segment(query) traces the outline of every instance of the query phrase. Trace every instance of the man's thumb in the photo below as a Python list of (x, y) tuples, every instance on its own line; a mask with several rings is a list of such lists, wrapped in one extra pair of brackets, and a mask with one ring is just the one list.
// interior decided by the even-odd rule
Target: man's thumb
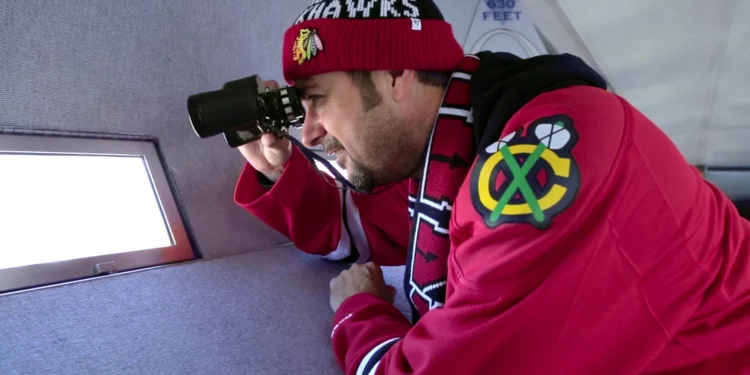
[(267, 150), (265, 155), (267, 159), (272, 165), (277, 166), (283, 165), (291, 157), (291, 142), (285, 138), (278, 139), (275, 134), (267, 133), (262, 136), (261, 140), (263, 147)]
[(283, 152), (287, 150), (289, 146), (289, 142), (287, 139), (278, 137), (272, 133), (264, 133), (261, 138), (261, 142), (264, 147), (277, 152)]

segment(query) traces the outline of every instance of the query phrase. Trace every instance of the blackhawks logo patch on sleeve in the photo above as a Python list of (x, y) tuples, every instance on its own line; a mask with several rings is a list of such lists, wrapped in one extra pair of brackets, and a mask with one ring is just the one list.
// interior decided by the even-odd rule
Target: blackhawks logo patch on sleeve
[(539, 229), (545, 229), (549, 227), (553, 218), (565, 210), (573, 201), (579, 190), (580, 178), (578, 166), (571, 153), (579, 138), (570, 116), (558, 115), (536, 120), (529, 127), (507, 135), (479, 152), (479, 160), (472, 173), (470, 184), (473, 206), (482, 215), (487, 226), (493, 228), (505, 223), (528, 223)]

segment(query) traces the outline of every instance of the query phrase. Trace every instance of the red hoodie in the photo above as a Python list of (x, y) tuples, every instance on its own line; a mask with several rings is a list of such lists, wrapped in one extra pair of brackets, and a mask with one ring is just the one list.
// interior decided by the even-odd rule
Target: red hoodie
[[(482, 210), (483, 204), (500, 198), (477, 182), (492, 179), (493, 165), (499, 163), (499, 143), (481, 150), (456, 198), (449, 228), (451, 241), (445, 306), (429, 311), (413, 326), (393, 305), (364, 292), (347, 299), (336, 312), (332, 337), (334, 352), (346, 374), (671, 374), (750, 374), (750, 223), (740, 217), (728, 198), (700, 176), (658, 127), (620, 97), (597, 88), (576, 86), (543, 93), (524, 105), (505, 126), (497, 140), (525, 148), (540, 125), (563, 121), (574, 128), (575, 146), (551, 140), (539, 160), (552, 166), (539, 184), (554, 183), (548, 201), (539, 200), (540, 213), (508, 202), (508, 211), (517, 213), (519, 222), (497, 226), (489, 209)], [(370, 259), (382, 264), (404, 264), (408, 239), (407, 182), (379, 195), (343, 194), (328, 185), (296, 150), (281, 179), (268, 191), (261, 187), (247, 164), (236, 189), (235, 202), (289, 238), (303, 251), (343, 260), (355, 246), (360, 263)]]

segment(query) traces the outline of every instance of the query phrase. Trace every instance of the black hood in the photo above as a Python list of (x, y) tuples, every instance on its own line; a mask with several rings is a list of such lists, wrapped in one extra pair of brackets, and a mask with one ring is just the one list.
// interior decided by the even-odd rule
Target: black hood
[(524, 59), (509, 53), (499, 52), (479, 52), (478, 56), (482, 62), (472, 76), (471, 84), (472, 106), (474, 110), (476, 150), (480, 150), (496, 140), (507, 121), (524, 105), (542, 93), (571, 86), (586, 85), (607, 89), (606, 81), (599, 74), (577, 57), (569, 54), (553, 55), (545, 55)]

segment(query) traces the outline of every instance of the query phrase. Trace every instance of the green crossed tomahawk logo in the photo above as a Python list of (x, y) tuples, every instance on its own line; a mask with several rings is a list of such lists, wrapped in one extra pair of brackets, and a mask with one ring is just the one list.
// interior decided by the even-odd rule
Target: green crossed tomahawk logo
[(577, 164), (571, 154), (572, 148), (577, 144), (578, 136), (569, 117), (561, 115), (537, 119), (523, 135), (523, 129), (509, 134), (480, 151), (479, 160), (473, 171), (471, 182), (471, 194), (474, 207), (483, 216), (486, 225), (493, 228), (505, 223), (528, 223), (540, 229), (549, 227), (552, 219), (571, 204), (579, 188), (579, 173)]

